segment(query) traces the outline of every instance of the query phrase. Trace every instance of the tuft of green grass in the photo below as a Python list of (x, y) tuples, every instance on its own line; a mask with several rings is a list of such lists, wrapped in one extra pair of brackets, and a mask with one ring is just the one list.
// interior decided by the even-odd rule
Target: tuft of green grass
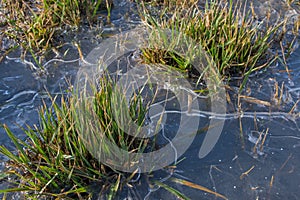
[[(157, 147), (155, 138), (141, 138), (134, 135), (125, 134), (131, 129), (123, 129), (116, 120), (116, 115), (120, 121), (128, 121), (128, 116), (139, 127), (136, 131), (137, 136), (144, 122), (148, 106), (143, 104), (140, 93), (133, 94), (128, 105), (123, 92), (123, 88), (115, 89), (115, 83), (107, 74), (99, 79), (97, 86), (91, 85), (92, 96), (87, 97), (84, 90), (78, 94), (74, 93), (68, 100), (62, 97), (59, 103), (57, 98), (52, 98), (52, 103), (48, 107), (45, 103), (40, 112), (40, 126), (28, 127), (24, 131), (28, 138), (24, 141), (16, 137), (7, 126), (2, 125), (15, 147), (14, 152), (3, 145), (0, 146), (0, 153), (9, 158), (5, 169), (0, 178), (11, 183), (11, 188), (1, 189), (0, 193), (21, 192), (26, 199), (38, 199), (42, 198), (61, 199), (89, 199), (99, 196), (108, 199), (114, 199), (122, 189), (134, 179), (140, 173), (138, 169), (130, 173), (116, 170), (113, 166), (117, 166), (121, 164), (102, 161), (116, 154), (111, 144), (115, 145), (119, 148), (128, 152), (141, 153), (151, 151)], [(185, 195), (160, 181), (156, 181), (154, 184), (165, 189), (177, 197), (188, 199)], [(123, 167), (135, 165), (138, 163), (121, 163)], [(196, 184), (184, 184), (189, 187)], [(205, 191), (211, 190), (193, 187)], [(185, 180), (175, 179), (184, 183)], [(145, 175), (151, 177), (151, 173)], [(129, 116), (126, 113), (129, 109)], [(104, 136), (108, 140), (103, 140)], [(95, 151), (100, 156), (96, 156)]]
[(7, 15), (6, 21), (7, 27), (5, 31), (4, 30), (5, 35), (17, 41), (24, 49), (45, 50), (54, 43), (53, 38), (56, 33), (67, 26), (72, 27), (78, 27), (81, 22), (89, 21), (91, 23), (96, 19), (98, 10), (106, 8), (110, 12), (112, 4), (112, 0), (86, 0), (82, 1), (78, 0), (43, 0), (33, 1), (25, 0), (21, 1), (7, 0), (3, 0), (3, 8)]
[[(44, 105), (40, 111), (40, 126), (28, 127), (24, 130), (28, 138), (24, 141), (16, 137), (6, 125), (2, 125), (15, 147), (14, 152), (3, 145), (0, 146), (0, 153), (9, 158), (5, 170), (1, 175), (0, 179), (11, 183), (11, 188), (4, 189), (0, 190), (0, 193), (22, 192), (26, 199), (38, 199), (42, 198), (61, 199), (90, 199), (96, 196), (100, 196), (107, 199), (114, 199), (120, 191), (136, 177), (139, 172), (138, 169), (130, 173), (117, 170), (113, 167), (121, 163), (106, 163), (102, 162), (105, 157), (95, 157), (95, 152), (99, 152), (99, 156), (110, 156), (116, 153), (112, 148), (112, 143), (127, 152), (144, 153), (142, 152), (154, 150), (156, 140), (152, 138), (139, 138), (134, 135), (127, 134), (119, 125), (116, 121), (116, 114), (122, 120), (128, 120), (124, 109), (129, 108), (129, 116), (138, 127), (143, 127), (147, 105), (143, 104), (139, 93), (133, 95), (129, 104), (124, 98), (123, 90), (114, 90), (114, 82), (108, 76), (104, 76), (99, 80), (98, 87), (90, 86), (94, 94), (89, 101), (83, 93), (75, 94), (67, 99), (61, 97), (59, 104), (57, 98), (52, 98), (52, 102), (50, 106)], [(166, 186), (170, 192), (176, 196), (184, 196), (180, 192), (170, 187)], [(137, 163), (122, 163), (123, 168)], [(102, 140), (103, 136), (109, 140)], [(113, 108), (113, 104), (118, 106)], [(82, 126), (83, 123), (88, 126)], [(97, 188), (95, 191), (95, 184)]]
[[(53, 97), (51, 107), (44, 105), (40, 112), (40, 127), (28, 127), (24, 131), (28, 137), (25, 142), (15, 136), (5, 124), (3, 127), (16, 148), (16, 152), (14, 153), (3, 145), (0, 148), (0, 153), (8, 157), (7, 168), (3, 175), (4, 178), (8, 176), (11, 178), (14, 188), (0, 190), (0, 193), (14, 192), (18, 192), (22, 191), (27, 199), (33, 199), (43, 197), (50, 197), (72, 199), (86, 199), (92, 196), (95, 191), (91, 191), (91, 186), (97, 184), (101, 194), (102, 195), (112, 199), (122, 188), (137, 172), (129, 173), (125, 173), (114, 170), (101, 162), (91, 154), (85, 140), (78, 131), (80, 131), (80, 125), (78, 125), (78, 115), (77, 104), (80, 102), (74, 97), (70, 97), (67, 101), (61, 97), (60, 105), (56, 103), (57, 99)], [(96, 93), (92, 105), (84, 104), (86, 109), (93, 109), (99, 119), (97, 124), (110, 141), (126, 151), (135, 151), (142, 152), (147, 145), (147, 141), (137, 140), (133, 137), (127, 135), (119, 128), (114, 120), (111, 107), (112, 83), (104, 79), (100, 81), (101, 89)], [(142, 126), (144, 110), (137, 95), (132, 101), (130, 112), (132, 117)], [(103, 144), (100, 149), (107, 149), (110, 153), (114, 153), (109, 150), (109, 146)], [(90, 145), (94, 145), (95, 141), (89, 141)]]
[[(234, 5), (232, 0), (226, 3), (218, 0), (206, 1), (204, 9), (195, 3), (187, 7), (178, 6), (166, 7), (160, 11), (158, 16), (154, 17), (152, 13), (154, 11), (141, 4), (142, 15), (144, 16), (144, 22), (153, 29), (159, 29), (157, 30), (168, 29), (185, 34), (199, 43), (216, 64), (218, 72), (225, 78), (230, 79), (230, 77), (236, 75), (244, 77), (243, 86), (250, 74), (271, 64), (277, 56), (270, 53), (270, 49), (277, 38), (280, 29), (285, 26), (286, 20), (281, 21), (274, 24), (269, 23), (267, 17), (265, 21), (258, 23), (255, 17), (255, 13), (251, 13), (251, 8), (248, 12), (241, 2)], [(159, 42), (154, 48), (143, 51), (143, 57), (148, 60), (162, 63), (170, 58), (169, 52), (161, 51)], [(186, 69), (190, 66), (176, 55), (173, 60), (180, 69)]]

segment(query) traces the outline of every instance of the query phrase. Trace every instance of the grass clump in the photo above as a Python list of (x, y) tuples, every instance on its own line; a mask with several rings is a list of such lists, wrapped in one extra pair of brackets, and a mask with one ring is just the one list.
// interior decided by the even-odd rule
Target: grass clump
[[(24, 191), (25, 199), (32, 199), (44, 197), (50, 197), (70, 199), (87, 199), (96, 194), (112, 199), (118, 191), (136, 175), (137, 171), (130, 173), (125, 173), (114, 170), (101, 162), (92, 155), (87, 147), (87, 142), (94, 142), (88, 144), (91, 146), (95, 145), (95, 141), (90, 141), (80, 135), (80, 126), (77, 124), (79, 119), (77, 110), (79, 101), (75, 97), (71, 97), (66, 101), (62, 98), (59, 105), (53, 101), (51, 107), (44, 106), (40, 113), (41, 122), (40, 128), (37, 127), (24, 130), (28, 138), (25, 142), (19, 139), (4, 125), (5, 130), (17, 149), (16, 155), (4, 146), (0, 146), (0, 153), (8, 157), (7, 170), (3, 173), (12, 179), (14, 188), (0, 190), (0, 193)], [(97, 124), (102, 132), (98, 133), (100, 137), (104, 135), (112, 142), (124, 150), (129, 151), (142, 152), (147, 145), (147, 141), (140, 141), (131, 136), (126, 135), (117, 125), (114, 119), (111, 107), (112, 82), (103, 79), (100, 83), (101, 87), (95, 96), (91, 106), (85, 101), (83, 106), (87, 109), (92, 109), (97, 116), (98, 120)], [(132, 101), (130, 108), (130, 114), (137, 124), (142, 125), (145, 109), (142, 108), (138, 95)], [(94, 185), (98, 189), (94, 191), (90, 188)], [(105, 143), (100, 149), (106, 149)]]
[[(180, 6), (167, 7), (161, 10), (158, 17), (153, 17), (152, 10), (148, 9), (143, 4), (142, 9), (145, 16), (144, 21), (154, 29), (161, 29), (165, 28), (177, 31), (185, 34), (193, 39), (201, 45), (203, 49), (209, 54), (215, 63), (220, 74), (224, 77), (230, 78), (230, 76), (236, 75), (248, 77), (250, 73), (256, 71), (269, 65), (274, 57), (269, 53), (279, 29), (285, 25), (286, 21), (279, 22), (274, 24), (268, 23), (267, 19), (263, 22), (258, 23), (255, 19), (250, 10), (246, 12), (246, 7), (243, 7), (241, 3), (233, 7), (232, 0), (227, 3), (223, 4), (223, 1), (207, 1), (204, 8), (195, 3), (184, 9)], [(144, 57), (149, 58), (156, 57), (157, 52), (152, 51), (144, 51)], [(187, 67), (186, 63), (179, 68)], [(163, 55), (160, 57), (168, 57), (168, 55)]]
[(7, 27), (4, 33), (6, 35), (17, 41), (24, 49), (44, 50), (53, 44), (53, 37), (57, 31), (63, 29), (67, 26), (74, 27), (78, 27), (81, 22), (87, 19), (91, 22), (97, 17), (97, 11), (105, 6), (109, 12), (113, 2), (109, 0), (86, 0), (82, 1), (76, 0), (44, 0), (32, 1), (24, 0), (20, 1), (8, 0), (3, 0), (3, 8), (7, 15), (6, 22)]
[[(11, 188), (0, 190), (0, 193), (20, 192), (27, 199), (92, 199), (96, 198), (115, 199), (125, 186), (133, 187), (134, 182), (139, 181), (142, 174), (138, 168), (131, 172), (126, 172), (116, 169), (120, 165), (124, 168), (138, 165), (139, 158), (128, 159), (129, 162), (118, 163), (118, 160), (108, 159), (117, 157), (114, 145), (127, 152), (136, 153), (146, 153), (157, 150), (160, 146), (155, 137), (145, 138), (138, 137), (139, 132), (144, 124), (148, 107), (142, 100), (140, 93), (136, 93), (131, 96), (129, 104), (125, 99), (124, 94), (120, 94), (114, 90), (115, 84), (108, 77), (102, 77), (97, 87), (91, 86), (95, 96), (86, 98), (84, 91), (78, 96), (71, 97), (66, 100), (62, 97), (59, 106), (56, 102), (56, 98), (52, 99), (52, 104), (48, 106), (44, 105), (40, 112), (40, 127), (34, 126), (34, 128), (27, 127), (24, 131), (28, 138), (24, 141), (15, 136), (5, 124), (4, 128), (16, 148), (16, 152), (12, 151), (4, 146), (0, 146), (0, 153), (9, 158), (4, 172), (0, 175), (1, 179), (11, 184)], [(180, 199), (189, 199), (186, 195), (164, 182), (168, 179), (172, 182), (209, 193), (224, 199), (228, 198), (207, 188), (191, 182), (169, 176), (161, 180), (151, 179), (153, 172), (144, 173), (150, 188), (155, 186), (163, 188)], [(119, 120), (128, 121), (125, 111), (128, 110), (131, 119), (137, 126), (136, 135), (125, 134), (131, 129), (123, 129), (116, 120), (116, 114)], [(170, 166), (171, 170), (176, 166)], [(104, 136), (108, 140), (103, 140)]]

